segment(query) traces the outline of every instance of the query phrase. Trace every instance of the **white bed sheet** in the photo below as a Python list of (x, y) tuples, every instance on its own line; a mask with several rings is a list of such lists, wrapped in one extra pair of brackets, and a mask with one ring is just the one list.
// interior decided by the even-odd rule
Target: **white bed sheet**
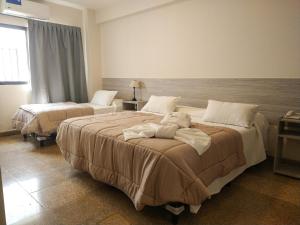
[[(208, 189), (211, 195), (217, 194), (221, 191), (224, 186), (233, 180), (241, 174), (248, 168), (257, 164), (258, 164), (266, 159), (266, 154), (265, 147), (266, 143), (264, 143), (263, 133), (262, 130), (266, 128), (258, 125), (255, 120), (255, 125), (251, 128), (247, 128), (230, 125), (221, 124), (208, 122), (204, 122), (201, 117), (204, 113), (206, 109), (182, 106), (178, 111), (187, 113), (191, 114), (192, 122), (204, 124), (214, 126), (227, 127), (233, 129), (237, 131), (241, 134), (243, 142), (243, 150), (245, 155), (246, 161), (245, 165), (236, 169), (232, 171), (227, 175), (223, 177), (217, 179), (212, 182), (208, 187)], [(196, 214), (202, 206), (200, 205), (190, 205), (190, 212)], [(195, 111), (198, 116), (193, 116)]]
[[(227, 127), (233, 129), (237, 131), (241, 134), (243, 142), (243, 150), (245, 155), (246, 161), (246, 165), (245, 165), (234, 170), (226, 176), (219, 178), (214, 181), (207, 187), (211, 195), (219, 193), (223, 187), (245, 171), (246, 169), (263, 161), (266, 159), (266, 153), (262, 133), (259, 127), (255, 126), (251, 128), (247, 128), (229, 125), (220, 124), (216, 123), (205, 122), (200, 118), (191, 117), (193, 122), (195, 122), (215, 126)], [(189, 210), (193, 213), (197, 213), (201, 206), (202, 205), (191, 205)]]

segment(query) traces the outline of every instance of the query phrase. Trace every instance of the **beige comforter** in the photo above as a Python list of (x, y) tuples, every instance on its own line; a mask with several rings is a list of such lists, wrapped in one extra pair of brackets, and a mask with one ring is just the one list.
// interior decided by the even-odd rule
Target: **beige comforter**
[(64, 103), (36, 104), (23, 105), (22, 104), (13, 117), (12, 122), (13, 128), (20, 130), (22, 134), (29, 134), (33, 133), (44, 136), (50, 135), (51, 133), (55, 133), (60, 123), (64, 120), (70, 118), (91, 115), (95, 114), (93, 108), (83, 104), (78, 104), (71, 102), (66, 102)]
[(172, 202), (178, 202), (193, 205), (201, 204), (209, 195), (207, 186), (217, 178), (227, 175), (232, 170), (245, 164), (245, 160), (241, 135), (237, 131), (222, 127), (215, 127), (198, 124), (193, 124), (193, 127), (198, 128), (212, 137), (210, 148), (200, 156), (191, 146), (174, 139), (167, 139), (149, 138), (133, 139), (125, 142), (123, 137), (122, 130), (138, 124), (152, 122), (157, 124), (161, 120), (160, 116), (135, 112), (123, 112), (109, 115), (99, 115), (70, 119), (61, 123), (58, 131), (57, 142), (64, 157), (74, 168), (89, 172), (96, 179), (116, 187), (126, 193), (132, 200), (137, 210), (141, 210), (146, 205), (156, 206)]

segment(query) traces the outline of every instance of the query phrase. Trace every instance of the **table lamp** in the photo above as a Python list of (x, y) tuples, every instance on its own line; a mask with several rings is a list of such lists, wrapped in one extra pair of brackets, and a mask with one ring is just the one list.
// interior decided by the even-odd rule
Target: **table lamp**
[(135, 94), (135, 90), (136, 88), (140, 88), (140, 86), (141, 86), (139, 81), (135, 80), (132, 80), (129, 86), (130, 87), (132, 87), (134, 91), (133, 94), (134, 97), (133, 97), (132, 101), (137, 101)]

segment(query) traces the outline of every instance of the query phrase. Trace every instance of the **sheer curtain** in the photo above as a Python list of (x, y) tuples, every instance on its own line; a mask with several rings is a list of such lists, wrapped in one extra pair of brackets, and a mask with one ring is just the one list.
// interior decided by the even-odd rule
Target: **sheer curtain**
[(29, 28), (29, 42), (30, 64), (31, 73), (32, 99), (33, 103), (64, 102), (62, 101), (87, 102), (87, 90), (82, 42), (81, 32), (80, 28), (38, 21), (29, 20), (28, 24)]

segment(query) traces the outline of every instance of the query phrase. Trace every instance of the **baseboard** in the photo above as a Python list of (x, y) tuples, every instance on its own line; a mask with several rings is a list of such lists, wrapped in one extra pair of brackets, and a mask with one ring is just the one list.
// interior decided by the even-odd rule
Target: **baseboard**
[(15, 130), (12, 130), (0, 132), (0, 137), (9, 136), (20, 134), (20, 131), (13, 129)]

